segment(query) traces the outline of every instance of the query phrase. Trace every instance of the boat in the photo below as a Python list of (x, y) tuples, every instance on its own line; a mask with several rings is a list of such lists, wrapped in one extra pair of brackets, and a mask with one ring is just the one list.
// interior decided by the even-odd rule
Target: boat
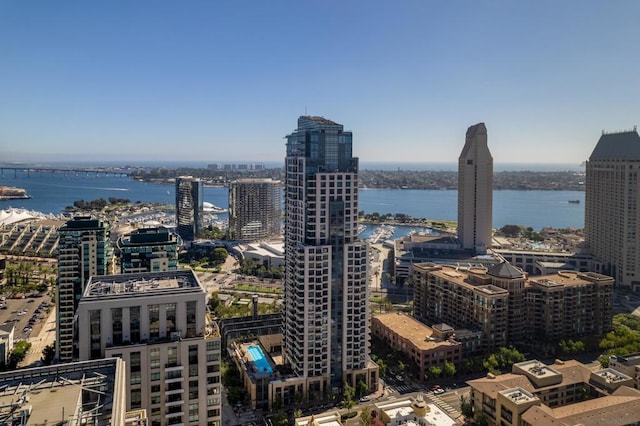
[(569, 200), (568, 202), (572, 204), (580, 204), (580, 200)]

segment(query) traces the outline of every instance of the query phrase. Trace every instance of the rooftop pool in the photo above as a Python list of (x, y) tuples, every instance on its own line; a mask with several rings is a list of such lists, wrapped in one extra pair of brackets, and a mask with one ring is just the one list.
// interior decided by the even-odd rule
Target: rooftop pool
[(252, 345), (247, 348), (247, 351), (254, 363), (258, 372), (263, 373), (268, 373), (270, 374), (274, 371), (269, 362), (266, 358), (260, 346)]

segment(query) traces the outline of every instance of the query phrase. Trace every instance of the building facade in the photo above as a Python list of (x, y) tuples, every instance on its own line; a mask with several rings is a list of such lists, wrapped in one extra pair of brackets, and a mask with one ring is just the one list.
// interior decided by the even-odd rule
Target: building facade
[(640, 181), (638, 177), (640, 173), (640, 137), (635, 129), (627, 132), (602, 134), (586, 165), (585, 222), (585, 238), (596, 259), (596, 271), (614, 277), (618, 285), (622, 285), (635, 291), (640, 291)]
[(377, 367), (369, 357), (370, 343), (368, 269), (368, 245), (358, 238), (358, 159), (352, 156), (352, 134), (343, 130), (343, 126), (325, 118), (312, 116), (300, 116), (296, 130), (287, 137), (285, 196), (285, 276), (283, 342), (285, 359), (295, 373), (307, 379), (305, 393), (324, 394), (327, 388), (340, 388), (346, 383), (354, 387), (361, 380), (372, 389), (378, 384)]
[(229, 231), (231, 239), (240, 240), (261, 240), (280, 236), (281, 228), (281, 189), (280, 182), (269, 179), (246, 178), (237, 180), (230, 183), (229, 192)]
[(176, 271), (115, 275), (91, 278), (78, 307), (78, 343), (80, 360), (118, 357), (126, 361), (127, 410), (146, 409), (151, 425), (187, 424), (221, 426), (220, 335), (216, 324), (206, 319), (206, 294), (192, 270)]
[(183, 176), (176, 178), (175, 183), (176, 203), (176, 229), (179, 236), (185, 241), (193, 241), (201, 231), (203, 224), (203, 187), (200, 179), (189, 176)]
[(483, 253), (491, 247), (492, 233), (492, 203), (493, 181), (493, 160), (487, 145), (487, 130), (484, 123), (480, 123), (468, 128), (464, 147), (459, 157), (458, 170), (458, 236), (464, 249), (473, 250), (479, 253)]
[(56, 355), (59, 361), (64, 362), (72, 361), (74, 357), (73, 339), (74, 335), (74, 316), (80, 299), (84, 291), (86, 284), (91, 276), (113, 274), (113, 250), (110, 240), (110, 226), (108, 222), (88, 216), (77, 216), (69, 221), (58, 230), (59, 236), (58, 251), (57, 305)]
[(414, 264), (415, 317), (428, 324), (446, 321), (455, 327), (482, 331), (482, 348), (486, 351), (492, 351), (504, 345), (537, 342), (557, 342), (562, 339), (578, 338), (590, 335), (601, 335), (612, 329), (613, 278), (590, 272), (562, 271), (554, 274), (529, 278), (520, 270), (505, 262), (489, 269), (473, 268), (468, 270), (431, 264)]
[(512, 373), (471, 380), (466, 383), (470, 386), (470, 400), (476, 416), (483, 415), (489, 425), (522, 426), (549, 425), (553, 424), (595, 426), (605, 424), (630, 425), (640, 423), (640, 391), (632, 388), (632, 379), (628, 376), (610, 368), (594, 370), (576, 360), (558, 361), (552, 365), (546, 365), (534, 359), (512, 365)]
[(178, 235), (169, 232), (168, 228), (160, 227), (153, 228), (141, 228), (119, 238), (117, 242), (117, 246), (119, 253), (120, 273), (157, 272), (176, 270), (178, 266), (178, 255), (182, 240)]

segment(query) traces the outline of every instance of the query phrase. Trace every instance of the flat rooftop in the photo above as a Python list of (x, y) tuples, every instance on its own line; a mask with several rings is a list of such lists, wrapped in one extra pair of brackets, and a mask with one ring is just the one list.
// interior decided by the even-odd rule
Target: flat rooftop
[(132, 295), (151, 294), (161, 294), (170, 292), (174, 292), (179, 289), (192, 289), (203, 290), (195, 274), (192, 270), (176, 270), (178, 271), (156, 272), (150, 272), (127, 274), (96, 276), (91, 277), (84, 292), (83, 299), (109, 296), (114, 297), (128, 297)]
[(448, 341), (437, 340), (433, 337), (433, 329), (415, 319), (408, 315), (396, 313), (377, 314), (373, 318), (378, 321), (384, 326), (401, 337), (410, 341), (416, 347), (422, 350), (427, 350), (436, 348), (442, 346), (454, 346), (455, 344)]
[(533, 401), (537, 399), (534, 395), (522, 388), (518, 387), (498, 392), (503, 395), (518, 405), (526, 403)]
[(118, 357), (100, 360), (77, 362), (45, 367), (29, 368), (0, 374), (0, 424), (32, 425), (56, 424), (67, 420), (70, 424), (106, 424), (113, 420), (114, 393), (119, 394), (125, 383), (116, 383), (119, 370), (124, 368), (124, 363)]

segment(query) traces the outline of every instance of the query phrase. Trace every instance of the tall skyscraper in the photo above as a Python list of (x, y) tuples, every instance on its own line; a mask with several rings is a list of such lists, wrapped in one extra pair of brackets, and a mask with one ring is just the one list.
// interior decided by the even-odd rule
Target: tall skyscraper
[(193, 241), (202, 229), (203, 211), (203, 189), (201, 180), (190, 176), (181, 176), (176, 179), (176, 216), (177, 232), (184, 241)]
[(69, 221), (58, 230), (59, 236), (58, 248), (57, 311), (57, 319), (56, 354), (58, 359), (63, 362), (73, 361), (74, 353), (73, 341), (74, 333), (74, 316), (79, 302), (89, 278), (93, 275), (105, 275), (113, 273), (113, 251), (110, 241), (110, 223), (88, 216), (77, 216)]
[(141, 228), (120, 237), (117, 241), (117, 247), (119, 250), (120, 273), (157, 272), (175, 270), (178, 268), (178, 254), (182, 241), (180, 237), (172, 233), (165, 227), (155, 227), (153, 228)]
[(487, 145), (487, 130), (484, 123), (480, 123), (468, 128), (466, 135), (466, 141), (459, 158), (458, 173), (458, 237), (464, 249), (474, 250), (479, 253), (483, 253), (491, 247), (492, 235), (492, 202), (493, 180), (493, 160)]
[(346, 383), (355, 387), (360, 380), (371, 388), (377, 385), (377, 366), (369, 359), (370, 333), (367, 244), (358, 238), (358, 159), (352, 156), (352, 134), (343, 130), (343, 126), (325, 118), (313, 116), (300, 116), (296, 130), (287, 136), (285, 196), (285, 280), (283, 340), (285, 359), (297, 375), (306, 378), (305, 394), (322, 394), (333, 387), (341, 387)]
[(602, 134), (586, 165), (585, 224), (585, 237), (595, 257), (596, 271), (614, 277), (617, 284), (640, 291), (640, 161), (640, 137), (635, 130), (616, 133)]
[(246, 178), (231, 182), (229, 189), (229, 231), (231, 239), (244, 240), (257, 240), (280, 236), (281, 221), (280, 214), (280, 202), (281, 198), (280, 182), (269, 179), (262, 179)]

